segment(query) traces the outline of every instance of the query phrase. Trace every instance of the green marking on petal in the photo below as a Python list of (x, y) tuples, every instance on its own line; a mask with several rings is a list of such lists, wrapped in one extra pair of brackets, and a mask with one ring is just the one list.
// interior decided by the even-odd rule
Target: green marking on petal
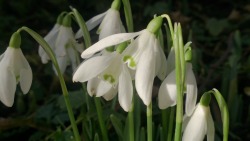
[(128, 55), (123, 57), (123, 61), (126, 62), (128, 61), (129, 62), (128, 66), (132, 68), (136, 67), (136, 63), (133, 58), (134, 57)]
[(112, 75), (108, 74), (104, 74), (103, 78), (105, 79), (103, 80), (110, 82), (112, 85), (115, 81), (115, 79)]

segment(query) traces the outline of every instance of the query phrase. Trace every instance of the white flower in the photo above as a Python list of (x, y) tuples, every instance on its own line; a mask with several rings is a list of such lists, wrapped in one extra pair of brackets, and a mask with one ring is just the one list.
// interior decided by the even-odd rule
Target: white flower
[[(59, 28), (60, 26), (57, 22), (50, 31), (44, 38), (44, 40), (48, 43), (52, 50), (54, 50), (55, 45), (55, 41), (59, 32)], [(38, 52), (40, 57), (41, 57), (42, 63), (46, 64), (50, 59), (45, 51), (42, 47), (40, 44)]]
[(139, 32), (131, 33), (122, 33), (109, 36), (101, 40), (87, 49), (81, 54), (82, 58), (87, 58), (91, 56), (95, 53), (104, 49), (110, 46), (118, 44), (132, 39), (139, 35), (136, 39), (132, 41), (130, 45), (124, 50), (123, 55), (123, 61), (128, 63), (129, 68), (136, 70), (135, 75), (135, 81), (136, 89), (139, 95), (143, 101), (145, 105), (149, 105), (151, 101), (153, 82), (156, 75), (161, 79), (165, 79), (166, 69), (166, 59), (163, 51), (160, 45), (158, 40), (155, 35), (146, 29)]
[(1, 57), (0, 62), (0, 73), (1, 71), (0, 78), (0, 99), (6, 106), (10, 107), (13, 105), (14, 101), (14, 97), (16, 89), (16, 85), (20, 82), (20, 86), (23, 93), (27, 94), (31, 86), (32, 80), (32, 71), (29, 64), (23, 54), (20, 48), (18, 48), (8, 47), (5, 52)]
[(207, 141), (214, 141), (214, 133), (215, 135), (214, 123), (211, 115), (210, 108), (202, 105), (199, 103), (196, 107), (196, 108), (191, 117), (184, 116), (183, 127), (184, 131), (182, 139), (182, 141), (203, 141), (203, 140), (206, 134), (207, 136)]
[[(166, 78), (161, 85), (159, 90), (158, 105), (160, 109), (165, 109), (171, 106), (177, 105), (176, 104), (177, 91), (176, 88), (176, 73), (174, 69)], [(192, 70), (192, 64), (190, 63), (186, 63), (186, 82), (185, 80), (186, 88), (186, 101), (185, 105), (186, 113), (189, 117), (191, 115), (195, 107), (197, 98), (197, 86), (195, 76)]]
[(109, 55), (95, 56), (83, 62), (77, 69), (73, 76), (73, 82), (77, 81), (84, 82), (89, 81), (88, 84), (87, 89), (89, 94), (91, 95), (102, 96), (107, 100), (109, 100), (113, 98), (116, 94), (118, 88), (118, 99), (122, 108), (126, 111), (129, 111), (131, 107), (132, 103), (133, 88), (132, 85), (132, 79), (128, 70), (128, 69), (122, 60), (122, 55), (115, 51)]
[(61, 73), (64, 73), (67, 66), (70, 64), (72, 65), (72, 69), (73, 71), (76, 69), (77, 65), (77, 58), (78, 52), (82, 52), (83, 50), (83, 44), (80, 44), (75, 40), (73, 32), (71, 27), (63, 26), (64, 25), (60, 26), (58, 35), (55, 42), (55, 46), (54, 51), (61, 71)]
[[(100, 40), (110, 35), (117, 34), (117, 33), (121, 33), (125, 32), (125, 29), (122, 23), (120, 18), (120, 14), (117, 10), (110, 8), (110, 9), (106, 11), (107, 12), (101, 14), (94, 17), (88, 21), (87, 20), (86, 25), (89, 31), (96, 27), (99, 23), (100, 25), (97, 32), (99, 35), (99, 40)], [(79, 38), (84, 35), (83, 34), (81, 30), (79, 30), (76, 34), (75, 38)]]

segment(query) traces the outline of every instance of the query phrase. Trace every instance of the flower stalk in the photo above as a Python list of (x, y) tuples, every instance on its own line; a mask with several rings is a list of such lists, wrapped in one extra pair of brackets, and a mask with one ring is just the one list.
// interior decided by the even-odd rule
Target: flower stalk
[(54, 65), (57, 72), (61, 87), (63, 94), (63, 95), (67, 109), (70, 120), (74, 135), (76, 141), (81, 141), (81, 140), (77, 126), (76, 122), (72, 108), (69, 98), (69, 96), (67, 88), (62, 74), (59, 67), (57, 60), (56, 60), (54, 52), (52, 50), (45, 40), (38, 34), (34, 31), (27, 27), (21, 27), (17, 32), (25, 31), (31, 35), (44, 49), (50, 58), (53, 64)]

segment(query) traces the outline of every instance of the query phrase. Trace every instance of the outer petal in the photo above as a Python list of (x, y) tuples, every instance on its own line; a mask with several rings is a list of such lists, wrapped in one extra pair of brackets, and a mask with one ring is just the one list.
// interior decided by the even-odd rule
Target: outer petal
[(87, 60), (80, 65), (75, 72), (73, 76), (73, 80), (74, 82), (78, 81), (83, 82), (87, 81), (94, 77), (95, 77), (99, 74), (109, 66), (113, 57), (111, 56), (97, 56), (92, 58), (91, 58)]
[(154, 53), (152, 47), (147, 47), (141, 56), (139, 61), (138, 64), (135, 76), (135, 84), (138, 94), (144, 103), (144, 104), (148, 106), (151, 102), (152, 96), (152, 91), (153, 83), (155, 75), (155, 58)]
[[(59, 30), (60, 25), (59, 24), (55, 24), (54, 26), (50, 31), (44, 38), (45, 41), (49, 44), (52, 49), (54, 49), (55, 43), (55, 41), (57, 37)], [(41, 56), (42, 63), (46, 64), (50, 59), (44, 49), (40, 46), (39, 45), (39, 49), (38, 51), (40, 58)]]
[(210, 108), (207, 116), (207, 127), (208, 125), (207, 130), (207, 141), (214, 141), (215, 133), (215, 129), (213, 120), (211, 115)]
[[(108, 11), (105, 12), (95, 16), (86, 22), (86, 27), (87, 25), (88, 31), (89, 31), (93, 29), (99, 24), (100, 24), (107, 12)], [(83, 34), (81, 30), (82, 29), (79, 29), (76, 34), (75, 37), (77, 39), (81, 37), (82, 35), (83, 37)]]
[(125, 65), (123, 65), (123, 69), (119, 78), (119, 85), (118, 87), (119, 91), (118, 96), (119, 102), (122, 108), (127, 112), (131, 109), (132, 104), (133, 92), (132, 80), (130, 74)]
[[(121, 23), (120, 15), (119, 11), (118, 11), (114, 9), (109, 9), (107, 12), (107, 13), (101, 24), (102, 25), (100, 25), (98, 30), (100, 35), (99, 36), (99, 40), (100, 40), (108, 36), (115, 34), (124, 32), (123, 27), (122, 29), (123, 25)], [(110, 26), (111, 25), (113, 26)]]
[(95, 53), (104, 49), (113, 45), (116, 45), (125, 41), (132, 39), (137, 36), (141, 34), (144, 30), (141, 31), (133, 33), (125, 33), (115, 34), (107, 37), (103, 39), (91, 46), (82, 53), (81, 56), (83, 58), (87, 58), (91, 56)]
[(0, 73), (1, 71), (0, 80), (0, 101), (2, 101), (2, 103), (9, 107), (13, 107), (12, 106), (14, 102), (14, 97), (16, 89), (16, 79), (14, 74), (10, 69), (5, 66), (1, 64), (0, 67)]
[(195, 108), (197, 97), (197, 88), (198, 90), (197, 86), (195, 76), (192, 70), (192, 65), (191, 63), (187, 63), (187, 65), (186, 70), (187, 68), (186, 77), (187, 90), (186, 101), (185, 107), (186, 111), (186, 113), (189, 117), (191, 115)]
[[(68, 57), (66, 56), (61, 56), (63, 57), (58, 57), (56, 58), (58, 63), (59, 68), (62, 74), (64, 74), (64, 73), (69, 62), (68, 61)], [(56, 75), (57, 75), (57, 72), (53, 64), (53, 69)]]
[(171, 106), (174, 106), (176, 103), (176, 98), (177, 94), (176, 87), (176, 77), (175, 79), (176, 75), (175, 70), (171, 72), (166, 78), (163, 82), (160, 87), (158, 97), (159, 95), (158, 100), (159, 101), (158, 105), (160, 109), (165, 109)]
[(20, 74), (20, 85), (21, 89), (24, 94), (27, 94), (30, 89), (32, 82), (32, 71), (30, 67), (26, 69), (21, 69)]
[(192, 116), (187, 125), (185, 129), (184, 130), (182, 141), (203, 141), (204, 138), (207, 131), (207, 124), (206, 117), (207, 111), (206, 107), (199, 105), (198, 105)]
[(61, 26), (56, 40), (55, 45), (55, 50), (54, 50), (57, 57), (66, 56), (67, 52), (66, 54), (66, 46), (69, 42), (70, 44), (70, 41), (74, 39), (74, 37), (73, 32), (71, 27), (69, 27)]
[(156, 61), (156, 72), (159, 79), (164, 80), (165, 76), (166, 78), (167, 65), (167, 61), (164, 53), (162, 49), (158, 40), (159, 39), (156, 39), (155, 44), (155, 51), (157, 60)]

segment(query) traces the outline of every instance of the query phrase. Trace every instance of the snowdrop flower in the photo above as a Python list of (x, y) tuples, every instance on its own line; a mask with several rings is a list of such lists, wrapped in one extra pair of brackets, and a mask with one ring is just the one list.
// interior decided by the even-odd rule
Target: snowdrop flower
[[(85, 23), (89, 31), (96, 27), (99, 23), (100, 25), (97, 31), (97, 32), (99, 35), (99, 40), (100, 40), (106, 37), (114, 34), (121, 33), (125, 32), (125, 29), (121, 21), (119, 10), (120, 8), (120, 0), (114, 0), (110, 9), (103, 13), (94, 17)], [(79, 30), (76, 34), (76, 38), (79, 38), (84, 35), (83, 34), (81, 30)]]
[(21, 40), (20, 34), (18, 33), (14, 33), (11, 38), (9, 46), (1, 57), (0, 60), (0, 73), (1, 71), (0, 78), (0, 101), (7, 106), (10, 107), (13, 105), (14, 101), (14, 97), (16, 89), (16, 86), (19, 82), (22, 92), (25, 94), (27, 94), (31, 86), (32, 80), (32, 71), (30, 66), (23, 54), (20, 48)]
[(215, 132), (214, 123), (211, 114), (209, 106), (210, 98), (210, 94), (209, 97), (209, 102), (201, 102), (198, 104), (197, 105), (191, 117), (186, 116), (186, 115), (184, 116), (183, 127), (184, 132), (183, 134), (182, 141), (203, 141), (203, 140), (206, 134), (207, 136), (207, 141), (214, 141), (214, 136)]
[(155, 35), (159, 29), (162, 23), (162, 17), (155, 17), (149, 24), (147, 28), (141, 31), (133, 33), (122, 33), (109, 36), (101, 40), (87, 49), (81, 54), (82, 58), (87, 58), (91, 56), (97, 52), (102, 50), (110, 46), (116, 45), (125, 41), (127, 41), (137, 37), (135, 40), (132, 40), (130, 45), (124, 50), (123, 55), (123, 61), (127, 63), (129, 68), (136, 70), (135, 75), (135, 83), (136, 89), (140, 97), (143, 101), (145, 105), (149, 105), (151, 101), (153, 82), (156, 75), (161, 79), (165, 79), (166, 69), (166, 59), (163, 51), (158, 40)]
[[(159, 90), (158, 101), (159, 99), (158, 105), (160, 109), (165, 109), (171, 106), (177, 105), (176, 104), (177, 91), (176, 88), (176, 73), (174, 69), (165, 79), (161, 85)], [(195, 107), (197, 98), (197, 85), (196, 81), (195, 76), (192, 69), (192, 64), (188, 62), (186, 64), (186, 77), (185, 81), (186, 89), (186, 101), (185, 105), (186, 113), (189, 117), (191, 115)]]
[(129, 111), (131, 109), (132, 101), (133, 90), (132, 83), (132, 79), (128, 70), (127, 66), (123, 63), (122, 59), (122, 55), (116, 51), (113, 52), (108, 55), (96, 56), (95, 56), (85, 61), (78, 67), (73, 76), (73, 80), (74, 82), (78, 81), (83, 82), (89, 81), (88, 84), (87, 89), (90, 95), (96, 95), (97, 97), (102, 96), (107, 100), (108, 100), (112, 99), (116, 94), (118, 89), (118, 99), (121, 106), (125, 111)]
[[(52, 49), (53, 51), (55, 47), (55, 41), (59, 32), (59, 29), (62, 23), (62, 20), (65, 13), (64, 12), (60, 14), (57, 19), (57, 22), (49, 32), (44, 38), (44, 39), (49, 45)], [(38, 52), (42, 62), (44, 64), (48, 63), (48, 62), (50, 59), (45, 51), (42, 47), (40, 44)]]
[(57, 37), (55, 41), (55, 45), (54, 50), (59, 66), (62, 73), (64, 73), (68, 65), (71, 64), (72, 66), (73, 71), (76, 69), (77, 65), (77, 58), (78, 52), (82, 52), (83, 50), (83, 44), (80, 44), (75, 40), (73, 31), (71, 27), (71, 22), (70, 15), (66, 15), (63, 20), (62, 24), (59, 28), (58, 36)]

